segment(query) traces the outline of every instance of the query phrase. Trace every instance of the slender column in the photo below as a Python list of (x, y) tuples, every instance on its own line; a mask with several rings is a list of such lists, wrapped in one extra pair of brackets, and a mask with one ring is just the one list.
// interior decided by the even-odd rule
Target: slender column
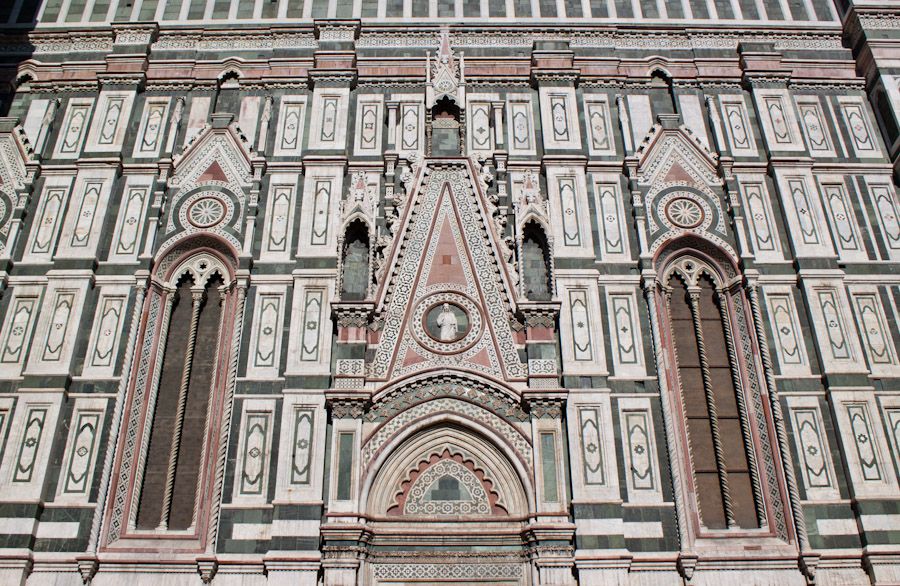
[(739, 363), (732, 333), (727, 306), (727, 295), (722, 291), (716, 291), (719, 313), (723, 327), (730, 368), (739, 414), (739, 420), (749, 467), (756, 511), (758, 520), (761, 526), (767, 524), (765, 509), (763, 505), (761, 489), (756, 459), (750, 427), (748, 410), (745, 399), (738, 365)]
[(397, 121), (399, 102), (395, 101), (388, 101), (386, 103), (388, 114), (388, 132), (387, 141), (388, 147), (395, 147), (396, 143)]
[[(232, 417), (234, 388), (236, 383), (239, 354), (247, 291), (246, 277), (239, 277), (235, 288), (234, 315), (232, 326), (233, 331), (231, 342), (228, 348), (230, 359), (222, 406), (222, 413), (219, 444), (219, 451), (216, 457), (216, 467), (212, 500), (208, 530), (207, 551), (212, 553), (216, 545), (217, 532), (219, 527), (218, 516), (221, 505), (227, 455), (229, 446), (230, 428)], [(223, 321), (226, 314), (223, 310)]]
[(628, 155), (632, 154), (633, 150), (630, 122), (630, 118), (624, 96), (618, 93), (615, 97), (623, 139), (625, 150)]
[(655, 289), (655, 279), (649, 279), (645, 278), (644, 291), (648, 307), (655, 362), (660, 390), (660, 403), (665, 434), (668, 459), (670, 463), (670, 468), (675, 508), (675, 514), (679, 532), (679, 543), (681, 551), (686, 551), (688, 533), (687, 516), (682, 490), (683, 485), (681, 468), (677, 463), (676, 433), (674, 425), (674, 419), (667, 394), (671, 392), (666, 375), (664, 352), (658, 316), (657, 301), (657, 295)]
[[(236, 346), (224, 345), (228, 342), (222, 339), (221, 333), (226, 322), (228, 306), (231, 302), (228, 298), (229, 286), (225, 285), (218, 288), (219, 294), (218, 302), (220, 307), (219, 320), (216, 330), (219, 334), (216, 339), (213, 355), (217, 368), (222, 363), (221, 356), (223, 345), (228, 349)], [(221, 388), (220, 378), (217, 374), (213, 374), (208, 389), (207, 406), (202, 429), (210, 430), (211, 420), (215, 408), (217, 389)], [(202, 483), (198, 482), (195, 488), (195, 500), (190, 528), (192, 529), (196, 526), (201, 503), (202, 494), (201, 489)], [(207, 462), (210, 447), (209, 440), (210, 436), (205, 433), (202, 445), (200, 462)]]
[(717, 411), (714, 399), (711, 379), (703, 336), (699, 304), (700, 290), (691, 286), (688, 292), (694, 328), (696, 337), (702, 377), (708, 412), (714, 452), (727, 528), (736, 526), (733, 511), (733, 506), (728, 488), (723, 448), (718, 423)]
[(59, 98), (54, 98), (49, 101), (47, 109), (42, 120), (40, 130), (34, 146), (36, 153), (41, 154), (43, 153), (44, 144), (50, 131), (50, 128), (55, 119), (60, 102)]
[(764, 328), (758, 295), (758, 290), (755, 281), (747, 284), (747, 291), (766, 382), (768, 388), (774, 424), (787, 487), (801, 554), (811, 552), (805, 519), (800, 502), (799, 492), (794, 470), (793, 460), (788, 445), (788, 440), (775, 380), (770, 353)]
[(192, 363), (196, 342), (197, 329), (201, 310), (203, 303), (204, 291), (201, 289), (192, 291), (192, 312), (188, 342), (186, 350), (172, 436), (166, 480), (165, 490), (160, 518), (159, 531), (168, 529), (178, 455), (180, 447), (187, 399), (192, 367)]
[(172, 116), (169, 127), (169, 131), (165, 146), (165, 152), (170, 154), (174, 151), (177, 134), (179, 130), (185, 102), (185, 99), (182, 95), (176, 98)]
[(495, 144), (498, 149), (504, 144), (504, 142), (503, 111), (505, 103), (503, 102), (491, 102), (494, 121), (495, 139)]

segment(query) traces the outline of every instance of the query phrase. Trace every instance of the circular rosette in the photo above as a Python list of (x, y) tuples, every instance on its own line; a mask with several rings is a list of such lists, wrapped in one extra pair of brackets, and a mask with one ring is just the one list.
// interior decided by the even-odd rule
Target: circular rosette
[(693, 200), (686, 197), (678, 197), (670, 200), (665, 206), (665, 215), (667, 219), (673, 226), (684, 229), (690, 229), (698, 227), (703, 223), (705, 216), (704, 211), (698, 203)]
[(198, 228), (208, 228), (216, 225), (222, 222), (226, 214), (226, 205), (219, 198), (212, 196), (207, 196), (200, 198), (189, 204), (187, 212), (188, 220), (192, 225)]

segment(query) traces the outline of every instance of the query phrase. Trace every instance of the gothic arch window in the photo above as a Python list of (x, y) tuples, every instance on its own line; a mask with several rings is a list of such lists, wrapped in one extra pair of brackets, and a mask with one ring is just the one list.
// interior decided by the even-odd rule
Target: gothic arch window
[(160, 546), (173, 550), (202, 548), (210, 536), (208, 529), (213, 521), (221, 487), (220, 472), (228, 422), (226, 411), (235, 374), (236, 352), (235, 336), (241, 322), (246, 285), (236, 278), (236, 257), (228, 247), (216, 239), (205, 236), (183, 242), (159, 259), (142, 302), (136, 335), (135, 355), (129, 382), (127, 416), (121, 436), (112, 489), (116, 497), (110, 503), (104, 543), (111, 547), (128, 547), (126, 540), (174, 536), (175, 541), (160, 541)]
[(367, 297), (370, 279), (370, 244), (368, 230), (365, 224), (358, 220), (352, 222), (347, 228), (344, 235), (342, 251), (341, 278), (341, 299), (346, 301), (351, 300), (362, 300)]
[(766, 521), (756, 468), (755, 448), (744, 395), (740, 362), (737, 358), (731, 304), (742, 302), (739, 285), (734, 290), (724, 285), (721, 271), (701, 257), (687, 253), (670, 262), (661, 274), (660, 284), (663, 301), (663, 328), (669, 351), (674, 358), (673, 377), (678, 387), (672, 390), (679, 398), (687, 454), (682, 454), (693, 480), (693, 492), (701, 525), (709, 530), (759, 528)]
[(551, 257), (549, 243), (544, 231), (536, 222), (530, 221), (523, 227), (521, 249), (522, 253), (521, 266), (521, 273), (523, 281), (523, 290), (526, 298), (532, 301), (546, 301), (551, 299), (553, 291), (551, 276)]

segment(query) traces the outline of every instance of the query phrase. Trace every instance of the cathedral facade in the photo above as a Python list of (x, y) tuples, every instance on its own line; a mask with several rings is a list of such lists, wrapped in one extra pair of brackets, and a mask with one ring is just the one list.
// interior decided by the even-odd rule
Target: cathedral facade
[(577, 585), (900, 584), (900, 58), (900, 4), (892, 0), (22, 0), (0, 5), (0, 99), (0, 503), (0, 583), (29, 585), (201, 584), (330, 586), (428, 584)]

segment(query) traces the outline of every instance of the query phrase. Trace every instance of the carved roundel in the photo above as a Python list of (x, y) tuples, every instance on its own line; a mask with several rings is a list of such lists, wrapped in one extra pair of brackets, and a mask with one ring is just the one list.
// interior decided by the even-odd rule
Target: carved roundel
[(470, 347), (478, 338), (482, 329), (482, 318), (479, 309), (471, 299), (458, 293), (443, 292), (427, 296), (419, 302), (414, 311), (411, 322), (412, 332), (419, 343), (428, 350), (439, 353), (453, 353), (462, 351)]
[(220, 198), (213, 196), (204, 196), (189, 204), (187, 211), (187, 215), (189, 223), (198, 228), (209, 228), (222, 222), (226, 214), (226, 205)]
[(684, 197), (677, 197), (669, 201), (665, 206), (665, 217), (672, 225), (679, 228), (688, 229), (696, 228), (702, 224), (705, 218), (705, 213), (698, 203), (691, 199)]

